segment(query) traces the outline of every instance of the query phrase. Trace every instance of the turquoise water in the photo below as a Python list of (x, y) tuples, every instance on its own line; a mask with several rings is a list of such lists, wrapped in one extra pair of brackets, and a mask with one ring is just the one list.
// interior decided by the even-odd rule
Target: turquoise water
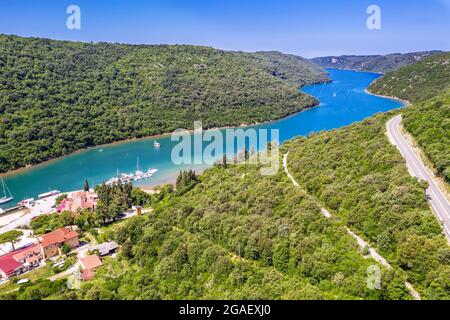
[[(178, 143), (170, 141), (170, 137), (143, 139), (93, 148), (25, 170), (4, 177), (6, 183), (15, 198), (12, 202), (1, 207), (6, 208), (13, 206), (20, 200), (33, 197), (37, 198), (38, 194), (55, 189), (66, 191), (82, 189), (84, 180), (88, 179), (91, 186), (101, 183), (116, 175), (117, 169), (122, 173), (135, 172), (138, 156), (141, 169), (156, 168), (160, 170), (150, 179), (139, 182), (139, 184), (156, 185), (174, 180), (179, 171), (188, 168), (199, 170), (206, 168), (202, 165), (190, 166), (178, 166), (173, 164), (171, 160), (172, 147)], [(401, 102), (371, 95), (364, 91), (371, 82), (380, 76), (379, 74), (328, 69), (333, 82), (331, 83), (314, 85), (302, 88), (303, 91), (314, 96), (321, 102), (320, 106), (271, 123), (254, 126), (259, 129), (279, 129), (280, 138), (281, 142), (300, 135), (306, 135), (313, 132), (338, 128), (366, 118), (376, 113), (388, 111), (402, 106)], [(161, 143), (161, 149), (154, 149), (153, 144), (156, 139)]]

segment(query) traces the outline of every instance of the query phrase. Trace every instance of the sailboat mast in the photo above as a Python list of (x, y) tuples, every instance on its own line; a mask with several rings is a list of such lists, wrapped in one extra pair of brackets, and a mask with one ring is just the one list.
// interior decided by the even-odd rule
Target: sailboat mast
[(1, 178), (3, 190), (4, 196), (4, 198), (8, 197), (7, 193), (8, 191), (9, 197), (12, 197), (12, 195), (3, 178)]
[(3, 190), (4, 196), (4, 198), (6, 198), (6, 194), (5, 183), (3, 179), (4, 178), (1, 178)]

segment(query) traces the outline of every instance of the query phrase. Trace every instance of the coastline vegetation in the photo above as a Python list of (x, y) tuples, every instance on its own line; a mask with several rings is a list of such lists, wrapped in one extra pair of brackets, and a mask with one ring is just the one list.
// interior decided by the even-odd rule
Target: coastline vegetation
[(237, 52), (227, 52), (206, 47), (177, 45), (171, 46), (131, 45), (100, 43), (84, 43), (0, 35), (0, 173), (43, 162), (85, 148), (117, 141), (166, 133), (179, 128), (191, 129), (195, 120), (202, 120), (205, 128), (222, 127), (265, 122), (286, 116), (317, 104), (313, 97), (300, 93), (295, 83), (323, 82), (328, 79), (322, 70), (306, 60), (295, 61), (308, 66), (288, 72), (289, 78), (283, 81), (284, 68), (291, 67), (288, 63), (278, 64), (269, 57)]
[(385, 123), (397, 111), (375, 116), (360, 123), (336, 130), (314, 134), (307, 138), (300, 138), (289, 141), (283, 145), (283, 150), (289, 150), (289, 168), (296, 179), (308, 193), (315, 196), (334, 214), (343, 220), (345, 224), (369, 241), (391, 264), (405, 271), (408, 278), (425, 299), (450, 299), (449, 279), (442, 275), (450, 275), (450, 248), (442, 233), (441, 227), (428, 205), (425, 193), (426, 183), (420, 182), (409, 175), (403, 159), (395, 147), (390, 144), (385, 134)]
[(379, 79), (371, 85), (370, 89), (373, 93), (393, 96), (413, 102), (412, 106), (402, 110), (404, 127), (413, 137), (435, 168), (437, 175), (443, 178), (445, 182), (450, 183), (450, 67), (450, 53), (444, 53), (424, 59), (413, 65), (402, 68)]
[[(191, 189), (182, 194), (170, 192), (155, 206), (153, 212), (145, 216), (131, 218), (108, 229), (106, 236), (118, 242), (121, 246), (120, 254), (113, 263), (120, 269), (112, 275), (109, 262), (97, 272), (94, 280), (83, 283), (80, 290), (71, 291), (45, 282), (40, 283), (47, 290), (37, 290), (34, 284), (1, 298), (21, 299), (29, 297), (31, 290), (44, 293), (40, 298), (47, 299), (290, 299), (411, 299), (403, 283), (406, 275), (401, 271), (386, 269), (370, 258), (365, 258), (354, 239), (346, 233), (344, 226), (339, 222), (322, 217), (319, 204), (314, 198), (295, 188), (281, 170), (276, 176), (261, 176), (257, 165), (218, 165), (198, 177), (198, 183)], [(372, 290), (367, 287), (367, 269), (374, 265), (379, 265), (382, 275), (381, 290)]]

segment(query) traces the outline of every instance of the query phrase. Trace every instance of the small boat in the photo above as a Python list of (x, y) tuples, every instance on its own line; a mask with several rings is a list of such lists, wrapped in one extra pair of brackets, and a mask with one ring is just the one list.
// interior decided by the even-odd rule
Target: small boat
[(51, 190), (53, 191), (49, 191), (49, 192), (38, 195), (38, 198), (41, 199), (47, 198), (58, 194), (61, 192), (58, 190)]
[(6, 184), (3, 179), (4, 178), (0, 178), (2, 183), (3, 191), (3, 197), (0, 198), (0, 204), (4, 204), (10, 202), (14, 199)]
[(19, 202), (18, 205), (20, 206), (33, 205), (33, 204), (35, 200), (34, 198), (28, 198), (30, 199), (25, 199)]
[(154, 148), (160, 148), (161, 146), (161, 144), (157, 141), (155, 141), (154, 144)]

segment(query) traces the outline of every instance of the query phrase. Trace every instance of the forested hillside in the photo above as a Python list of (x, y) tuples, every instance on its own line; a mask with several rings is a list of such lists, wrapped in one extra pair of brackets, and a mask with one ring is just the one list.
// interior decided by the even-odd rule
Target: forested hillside
[(393, 96), (408, 100), (414, 103), (413, 106), (407, 108), (403, 111), (405, 128), (412, 134), (419, 145), (433, 164), (438, 175), (444, 178), (446, 182), (450, 183), (450, 53), (445, 53), (427, 58), (416, 64), (402, 68), (379, 79), (369, 89), (374, 93)]
[(450, 184), (450, 89), (447, 93), (425, 101), (405, 110), (404, 114), (404, 125), (407, 131), (413, 135), (418, 144), (433, 164), (439, 177), (443, 177), (446, 182)]
[(261, 51), (249, 54), (256, 59), (258, 64), (262, 66), (265, 70), (271, 74), (284, 80), (287, 80), (295, 84), (300, 87), (301, 86), (313, 83), (321, 83), (329, 80), (324, 70), (317, 65), (312, 63), (308, 60), (298, 56), (286, 54), (278, 52)]
[[(47, 281), (32, 283), (0, 298), (23, 299), (37, 298), (93, 299), (412, 299), (404, 285), (405, 278), (411, 281), (425, 299), (450, 299), (450, 249), (433, 214), (428, 206), (424, 191), (426, 186), (410, 176), (401, 156), (385, 135), (385, 123), (393, 114), (385, 114), (344, 128), (288, 141), (282, 148), (283, 153), (289, 151), (288, 166), (305, 191), (295, 188), (282, 169), (274, 176), (261, 176), (257, 165), (217, 165), (196, 179), (181, 179), (176, 192), (164, 191), (166, 195), (148, 216), (135, 218), (108, 228), (102, 236), (115, 240), (122, 245), (118, 258), (105, 260), (105, 266), (96, 272), (95, 280), (83, 283), (80, 290), (70, 291), (62, 284), (58, 286)], [(382, 268), (382, 290), (372, 290), (367, 287), (367, 269), (377, 262), (363, 257), (368, 250), (360, 250), (356, 242), (344, 229), (345, 224), (372, 244), (394, 267), (393, 271)], [(335, 218), (327, 219), (320, 212), (320, 206), (328, 207)]]
[(260, 176), (259, 167), (250, 165), (216, 166), (205, 172), (195, 186), (169, 194), (147, 217), (138, 217), (110, 229), (106, 233), (122, 245), (121, 252), (118, 258), (105, 261), (106, 265), (96, 273), (96, 279), (82, 285), (81, 290), (70, 291), (63, 287), (50, 288), (50, 283), (32, 284), (1, 298), (29, 299), (30, 295), (42, 293), (41, 298), (92, 299), (364, 299), (411, 299), (403, 283), (405, 275), (401, 272), (382, 268), (382, 286), (380, 290), (369, 289), (367, 285), (368, 267), (378, 264), (373, 260), (365, 258), (354, 239), (348, 235), (340, 222), (322, 216), (319, 205), (312, 197), (294, 187), (282, 170), (275, 176)]
[[(170, 132), (178, 128), (192, 128), (194, 120), (202, 120), (205, 127), (229, 126), (267, 121), (282, 117), (317, 104), (315, 99), (299, 92), (298, 87), (294, 83), (307, 83), (311, 81), (323, 81), (327, 79), (320, 69), (305, 67), (305, 78), (298, 74), (292, 82), (281, 80), (279, 74), (284, 72), (282, 66), (271, 67), (271, 60), (244, 53), (227, 52), (204, 47), (188, 46), (142, 46), (102, 43), (94, 44), (0, 35), (0, 172), (38, 163), (83, 148), (125, 139)], [(275, 76), (268, 70), (278, 70)], [(311, 64), (302, 60), (299, 64)]]
[(283, 145), (283, 150), (289, 150), (289, 167), (291, 172), (307, 192), (317, 197), (334, 214), (342, 219), (348, 226), (366, 239), (378, 249), (380, 253), (394, 265), (406, 271), (410, 280), (425, 298), (438, 299), (450, 299), (450, 249), (443, 235), (437, 220), (428, 205), (425, 194), (426, 184), (421, 183), (409, 175), (403, 159), (395, 147), (391, 145), (385, 134), (385, 122), (392, 117), (392, 113), (377, 116), (345, 128), (311, 135), (308, 139), (298, 138)]
[(450, 53), (443, 53), (426, 58), (417, 63), (407, 66), (396, 71), (389, 73), (375, 81), (368, 89), (372, 92), (378, 94), (393, 96), (410, 101), (412, 103), (420, 102), (441, 94), (450, 87)]
[(406, 53), (406, 54), (397, 53), (385, 55), (353, 55), (337, 56), (319, 57), (311, 59), (311, 61), (324, 68), (350, 69), (353, 70), (373, 72), (384, 73), (390, 72), (398, 69), (404, 66), (415, 63), (428, 56), (440, 53), (442, 51), (427, 51), (423, 52)]

